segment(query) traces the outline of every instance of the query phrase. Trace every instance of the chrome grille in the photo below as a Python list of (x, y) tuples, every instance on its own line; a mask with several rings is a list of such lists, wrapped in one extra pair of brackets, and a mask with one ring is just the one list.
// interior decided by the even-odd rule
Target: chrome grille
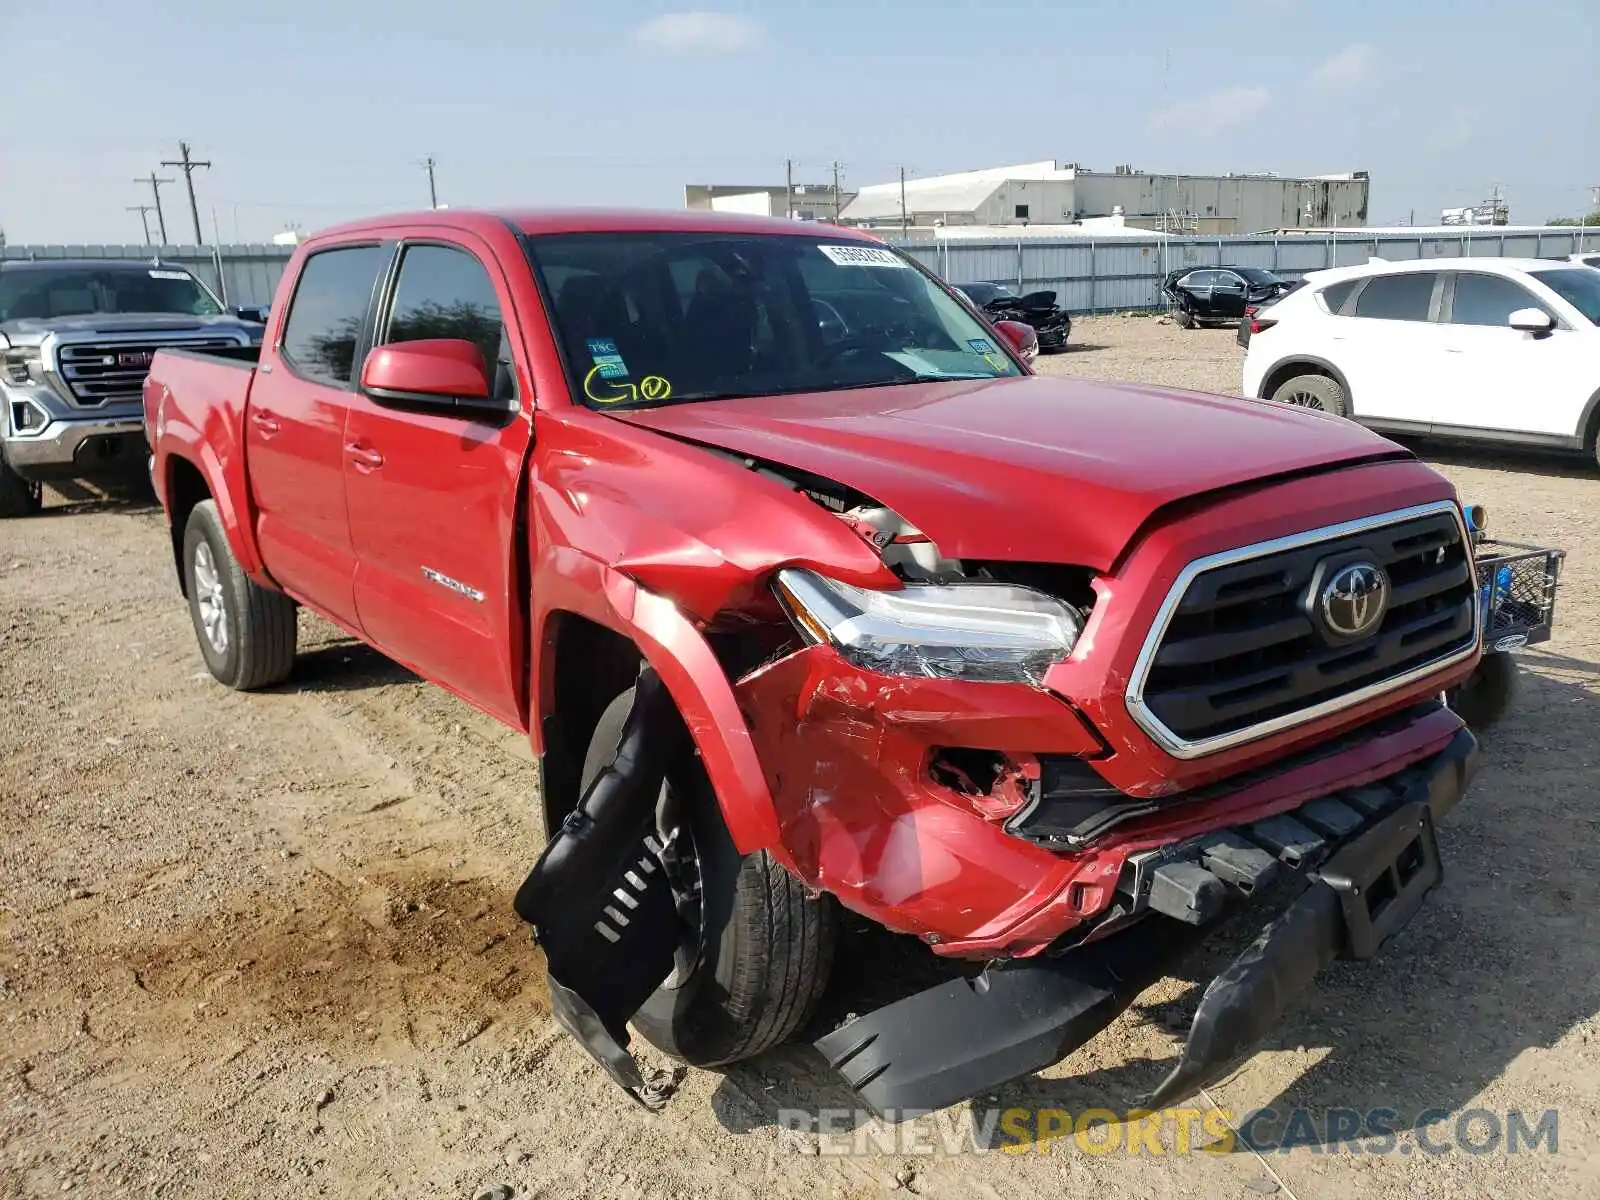
[(176, 338), (63, 344), (56, 348), (56, 368), (74, 403), (80, 407), (100, 407), (110, 403), (136, 402), (141, 399), (142, 389), (155, 351), (160, 348), (213, 349), (239, 346), (240, 342), (224, 336), (193, 339)]
[[(1141, 652), (1126, 695), (1131, 714), (1146, 731), (1175, 756), (1188, 759), (1273, 733), (1366, 701), (1468, 657), (1476, 647), (1479, 634), (1471, 548), (1455, 504), (1440, 502), (1216, 555), (1189, 565), (1174, 585)], [(1386, 574), (1391, 591), (1383, 618), (1370, 635), (1353, 641), (1330, 638), (1313, 616), (1319, 565), (1356, 560), (1374, 563)]]

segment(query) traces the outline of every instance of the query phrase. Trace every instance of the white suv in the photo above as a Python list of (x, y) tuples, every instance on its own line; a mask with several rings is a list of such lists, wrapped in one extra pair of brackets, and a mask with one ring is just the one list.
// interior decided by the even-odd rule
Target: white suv
[(1557, 447), (1595, 454), (1600, 415), (1600, 269), (1546, 260), (1473, 257), (1369, 264), (1312, 273), (1301, 288), (1255, 316), (1243, 371), (1243, 391), (1250, 396), (1306, 406), (1353, 419), (1380, 431)]

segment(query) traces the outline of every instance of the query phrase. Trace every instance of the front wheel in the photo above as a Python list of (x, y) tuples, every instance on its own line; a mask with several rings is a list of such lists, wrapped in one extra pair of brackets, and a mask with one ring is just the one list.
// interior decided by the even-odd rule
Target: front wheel
[[(837, 933), (837, 915), (830, 897), (810, 898), (801, 884), (764, 851), (742, 857), (733, 845), (701, 761), (692, 754), (670, 769), (658, 810), (658, 823), (681, 926), (674, 971), (632, 1018), (633, 1025), (656, 1048), (695, 1066), (713, 1066), (747, 1059), (788, 1039), (810, 1018), (827, 985)], [(586, 754), (581, 784), (584, 790), (615, 756), (634, 695), (632, 688), (618, 696), (601, 715)]]
[(1198, 323), (1191, 311), (1181, 307), (1174, 309), (1173, 318), (1176, 324), (1181, 328), (1188, 330), (1196, 328)]
[(42, 508), (42, 485), (19, 476), (5, 459), (4, 454), (0, 451), (0, 519), (24, 517), (37, 514)]
[(289, 677), (296, 651), (297, 616), (295, 603), (282, 593), (257, 585), (242, 571), (229, 546), (215, 502), (207, 499), (194, 507), (186, 526), (183, 550), (185, 580), (192, 618), (206, 665), (215, 678), (232, 689), (244, 691), (271, 686)]
[(1325, 375), (1308, 373), (1290, 378), (1273, 391), (1271, 398), (1276, 402), (1321, 411), (1338, 417), (1350, 417), (1350, 412), (1347, 393), (1337, 380)]
[(1500, 722), (1509, 710), (1515, 696), (1518, 667), (1511, 653), (1491, 652), (1484, 655), (1474, 673), (1459, 685), (1446, 693), (1446, 703), (1474, 732), (1482, 732)]

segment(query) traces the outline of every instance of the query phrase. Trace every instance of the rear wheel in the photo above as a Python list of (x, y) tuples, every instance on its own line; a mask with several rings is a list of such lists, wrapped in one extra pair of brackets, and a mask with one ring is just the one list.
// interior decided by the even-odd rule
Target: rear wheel
[(183, 560), (191, 615), (206, 665), (216, 679), (234, 690), (252, 690), (271, 686), (288, 678), (296, 654), (297, 616), (295, 603), (282, 593), (259, 586), (246, 576), (230, 550), (214, 500), (205, 500), (193, 508), (185, 530)]
[(42, 509), (42, 486), (38, 483), (23, 478), (15, 472), (0, 452), (0, 518), (14, 518), (36, 515)]
[(1349, 417), (1350, 413), (1347, 394), (1337, 380), (1325, 375), (1309, 373), (1292, 377), (1278, 386), (1272, 394), (1271, 399), (1277, 402), (1311, 409), (1342, 417)]
[(1173, 319), (1180, 328), (1187, 329), (1194, 329), (1197, 325), (1197, 321), (1190, 311), (1181, 307), (1174, 309)]
[[(711, 1066), (746, 1059), (786, 1040), (811, 1016), (827, 984), (837, 935), (837, 914), (829, 897), (809, 898), (801, 884), (764, 852), (741, 856), (732, 844), (701, 761), (692, 754), (671, 769), (657, 811), (665, 851), (661, 857), (672, 881), (682, 929), (673, 972), (632, 1018), (636, 1029), (658, 1049), (694, 1065)], [(602, 714), (588, 747), (581, 780), (584, 789), (614, 757), (633, 698), (632, 688), (615, 699)]]

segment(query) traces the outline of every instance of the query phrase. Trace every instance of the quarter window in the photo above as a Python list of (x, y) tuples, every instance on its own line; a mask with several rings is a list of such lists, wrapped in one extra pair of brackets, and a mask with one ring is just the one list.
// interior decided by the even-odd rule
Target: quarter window
[(1324, 304), (1329, 311), (1336, 314), (1340, 312), (1351, 294), (1361, 281), (1357, 279), (1338, 282), (1321, 289), (1320, 296)]
[(1357, 317), (1421, 322), (1429, 319), (1432, 292), (1436, 276), (1436, 272), (1408, 272), (1371, 277), (1356, 302), (1355, 313)]
[(1462, 325), (1507, 327), (1512, 313), (1525, 308), (1545, 308), (1528, 291), (1511, 279), (1496, 275), (1477, 273), (1461, 273), (1456, 276), (1451, 320), (1453, 324)]
[(378, 274), (387, 260), (389, 253), (379, 246), (358, 246), (321, 251), (308, 258), (300, 275), (282, 336), (282, 355), (297, 375), (333, 386), (348, 386), (353, 376), (355, 350)]

